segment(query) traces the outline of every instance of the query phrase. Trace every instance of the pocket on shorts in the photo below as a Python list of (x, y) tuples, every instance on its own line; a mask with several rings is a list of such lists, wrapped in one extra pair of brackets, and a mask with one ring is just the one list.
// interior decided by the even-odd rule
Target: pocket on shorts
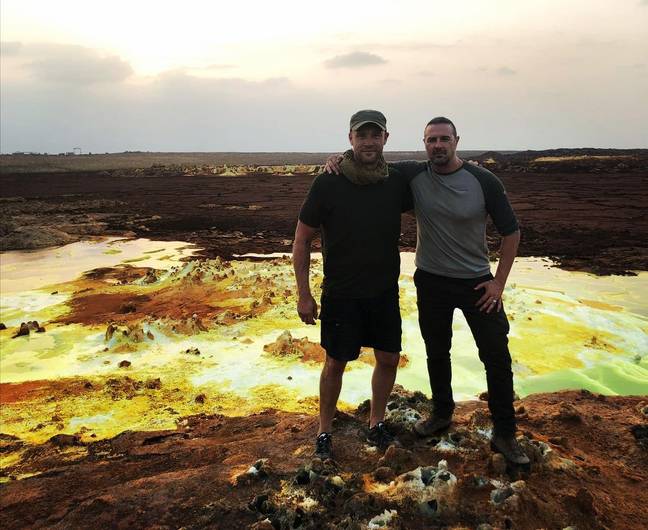
[(322, 302), (322, 312), (320, 316), (321, 324), (321, 344), (328, 354), (335, 358), (342, 360), (352, 360), (358, 357), (360, 343), (360, 328), (354, 317), (354, 302), (346, 300), (327, 299)]
[(346, 361), (355, 360), (358, 356), (360, 346), (356, 331), (348, 322), (344, 322), (334, 318), (322, 320), (321, 329), (321, 345), (326, 350), (328, 355), (336, 359)]

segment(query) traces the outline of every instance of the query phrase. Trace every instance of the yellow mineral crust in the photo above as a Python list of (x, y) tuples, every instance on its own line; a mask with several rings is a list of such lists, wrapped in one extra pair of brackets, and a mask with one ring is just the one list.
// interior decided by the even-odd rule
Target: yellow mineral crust
[[(2, 409), (0, 432), (31, 442), (42, 442), (57, 434), (78, 434), (84, 442), (111, 436), (123, 431), (173, 428), (180, 417), (199, 413), (245, 415), (272, 408), (316, 414), (319, 374), (325, 354), (319, 343), (320, 326), (306, 326), (297, 317), (294, 278), (290, 258), (228, 261), (219, 259), (170, 262), (166, 269), (122, 264), (92, 269), (72, 280), (19, 291), (20, 264), (3, 274), (3, 285), (14, 290), (3, 291), (0, 319), (8, 327), (0, 332), (0, 402)], [(510, 347), (516, 368), (516, 384), (523, 387), (526, 376), (542, 376), (562, 370), (584, 371), (597, 363), (612, 363), (600, 373), (614, 375), (604, 380), (608, 393), (621, 393), (630, 379), (636, 392), (644, 393), (640, 381), (646, 369), (645, 353), (648, 327), (645, 317), (626, 309), (637, 305), (632, 297), (647, 292), (645, 275), (635, 279), (596, 279), (571, 273), (546, 271), (538, 266), (523, 277), (524, 287), (511, 281), (505, 293), (506, 309), (511, 321)], [(396, 380), (409, 389), (429, 392), (424, 345), (418, 329), (415, 292), (410, 271), (400, 277), (404, 354)], [(485, 377), (469, 329), (457, 311), (453, 339), (453, 382), (458, 400), (472, 397), (485, 390)], [(348, 363), (339, 408), (346, 409), (369, 398), (373, 353), (364, 348), (358, 362)], [(12, 338), (21, 322), (37, 319), (46, 331)], [(311, 274), (315, 298), (320, 299), (321, 264), (314, 259)], [(124, 253), (130, 260), (146, 253), (147, 247), (138, 253), (132, 249)], [(155, 257), (163, 253), (158, 242), (149, 245)], [(534, 278), (551, 273), (555, 276), (549, 283)], [(100, 244), (92, 251), (109, 260)]]

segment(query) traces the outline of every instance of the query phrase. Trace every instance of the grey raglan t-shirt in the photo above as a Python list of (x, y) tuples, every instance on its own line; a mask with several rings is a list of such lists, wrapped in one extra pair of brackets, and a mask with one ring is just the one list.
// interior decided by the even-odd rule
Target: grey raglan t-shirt
[(448, 174), (436, 174), (427, 162), (397, 162), (392, 165), (409, 178), (414, 202), (417, 224), (416, 267), (430, 273), (455, 278), (476, 278), (490, 273), (486, 235), (487, 216), (491, 217), (500, 235), (507, 236), (518, 230), (517, 221), (501, 181), (492, 173), (484, 168), (465, 163), (455, 172)]

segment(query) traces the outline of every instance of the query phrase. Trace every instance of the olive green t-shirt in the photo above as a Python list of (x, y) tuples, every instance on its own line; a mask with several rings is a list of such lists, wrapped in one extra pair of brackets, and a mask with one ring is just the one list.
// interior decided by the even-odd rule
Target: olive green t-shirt
[(321, 228), (324, 265), (323, 295), (338, 298), (365, 298), (377, 296), (389, 289), (397, 286), (400, 269), (399, 243), (402, 212), (412, 209), (412, 198), (408, 182), (398, 171), (390, 169), (388, 178), (382, 183), (363, 185), (354, 184), (343, 175), (323, 173), (315, 178), (300, 211), (299, 220), (310, 227)]

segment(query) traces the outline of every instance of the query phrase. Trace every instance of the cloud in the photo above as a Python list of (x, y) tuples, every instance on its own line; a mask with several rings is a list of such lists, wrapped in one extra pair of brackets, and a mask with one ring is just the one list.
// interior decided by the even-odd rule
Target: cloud
[(639, 4), (641, 6), (648, 6), (648, 0), (641, 0)]
[(207, 76), (213, 78), (216, 76), (223, 75), (223, 72), (230, 71), (238, 68), (239, 65), (222, 63), (216, 63), (203, 66), (198, 66), (180, 67), (174, 70), (176, 72), (180, 74), (194, 75), (196, 76), (203, 77)]
[(288, 77), (278, 77), (257, 81), (252, 81), (237, 77), (224, 77), (220, 78), (208, 77), (199, 77), (192, 75), (183, 69), (165, 71), (155, 78), (154, 84), (166, 91), (174, 91), (178, 89), (178, 93), (194, 93), (199, 92), (206, 96), (217, 93), (235, 95), (255, 94), (261, 91), (281, 90), (293, 87)]
[(236, 65), (232, 64), (211, 64), (206, 66), (202, 69), (209, 70), (219, 70), (236, 68)]
[(496, 73), (501, 76), (510, 76), (517, 75), (517, 71), (505, 66), (506, 67), (501, 67), (496, 70)]
[(381, 84), (381, 85), (388, 86), (396, 86), (402, 84), (402, 81), (398, 79), (388, 78), (384, 79), (382, 79), (377, 82)]
[(343, 55), (338, 55), (323, 62), (327, 68), (364, 68), (362, 67), (388, 63), (385, 59), (378, 55), (366, 52), (353, 52)]
[(116, 56), (102, 56), (94, 50), (77, 46), (62, 46), (53, 50), (48, 57), (28, 63), (26, 66), (36, 78), (45, 81), (86, 85), (96, 83), (122, 82), (132, 74), (133, 70), (129, 63)]
[(40, 43), (28, 44), (16, 42), (4, 42), (2, 46), (2, 54), (13, 60), (17, 65), (31, 77), (41, 82), (61, 84), (80, 85), (87, 85), (97, 83), (119, 83), (133, 74), (133, 69), (128, 62), (115, 55), (104, 54), (97, 50), (81, 46), (49, 43)]
[(433, 77), (437, 75), (436, 72), (435, 72), (431, 70), (422, 70), (417, 72), (416, 71), (416, 75), (424, 77)]
[(366, 43), (361, 46), (366, 48), (396, 51), (408, 51), (442, 50), (455, 49), (464, 45), (462, 41), (458, 41), (453, 43), (447, 44), (437, 43), (426, 41), (407, 41), (405, 42), (394, 43), (376, 42)]

